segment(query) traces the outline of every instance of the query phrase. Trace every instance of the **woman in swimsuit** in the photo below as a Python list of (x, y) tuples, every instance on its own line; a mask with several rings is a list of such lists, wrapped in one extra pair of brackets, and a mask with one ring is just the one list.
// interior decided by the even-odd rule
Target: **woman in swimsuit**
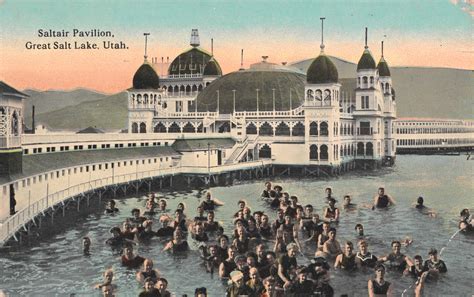
[(171, 249), (173, 253), (177, 252), (181, 252), (189, 250), (189, 246), (187, 242), (184, 238), (184, 234), (179, 227), (174, 231), (173, 235), (173, 239), (169, 242), (167, 244), (162, 251), (166, 251)]
[(150, 278), (156, 283), (160, 277), (160, 273), (157, 269), (153, 269), (153, 261), (150, 259), (145, 259), (142, 270), (138, 271), (136, 277), (138, 282), (143, 283), (144, 283), (145, 279)]

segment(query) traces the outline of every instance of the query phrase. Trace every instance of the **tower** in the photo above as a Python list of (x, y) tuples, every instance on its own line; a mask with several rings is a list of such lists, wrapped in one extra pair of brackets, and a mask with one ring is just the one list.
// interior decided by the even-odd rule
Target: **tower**
[(369, 49), (367, 41), (368, 37), (368, 31), (365, 27), (365, 44), (364, 51), (358, 63), (357, 68), (356, 108), (353, 114), (356, 121), (355, 125), (356, 127), (356, 159), (368, 160), (370, 162), (374, 160), (381, 161), (383, 154), (383, 124), (384, 100), (379, 79), (379, 72), (376, 66), (375, 61)]
[(334, 164), (340, 162), (339, 153), (340, 139), (339, 141), (338, 129), (340, 116), (339, 105), (339, 94), (341, 85), (338, 82), (338, 71), (334, 64), (324, 52), (323, 24), (325, 18), (321, 18), (321, 26), (322, 30), (320, 50), (319, 56), (312, 62), (307, 71), (307, 80), (305, 84), (305, 100), (303, 105), (305, 113), (305, 142), (308, 144), (307, 149), (307, 154), (309, 158), (309, 163), (317, 162), (319, 164)]
[(133, 78), (133, 87), (127, 90), (128, 96), (128, 129), (129, 133), (148, 133), (153, 131), (153, 118), (155, 111), (158, 106), (166, 105), (166, 103), (162, 103), (162, 98), (164, 91), (160, 89), (159, 78), (154, 68), (147, 60), (147, 38), (150, 33), (144, 33), (145, 39), (145, 49), (144, 62), (137, 70)]
[(23, 112), (24, 104), (23, 100), (29, 96), (15, 89), (2, 81), (0, 81), (0, 176), (8, 176), (22, 172), (22, 154), (21, 139), (23, 132)]

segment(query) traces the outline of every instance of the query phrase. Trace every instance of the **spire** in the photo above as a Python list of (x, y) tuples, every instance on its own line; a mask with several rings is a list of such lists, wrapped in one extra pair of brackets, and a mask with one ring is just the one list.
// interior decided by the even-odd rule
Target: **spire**
[(198, 29), (192, 29), (191, 35), (190, 44), (192, 47), (198, 47), (200, 45)]
[(384, 45), (384, 41), (381, 41), (381, 57), (384, 58), (384, 51), (383, 53), (384, 48), (383, 43)]
[(150, 36), (150, 33), (143, 33), (145, 37), (145, 49), (144, 56), (144, 60), (147, 61), (147, 38), (149, 34)]
[(325, 17), (322, 17), (320, 18), (321, 22), (321, 44), (320, 46), (321, 50), (321, 54), (325, 53), (324, 52), (325, 45), (324, 44), (324, 23)]
[(244, 50), (245, 49), (241, 49), (241, 66), (239, 70), (243, 70), (244, 69), (243, 64)]
[(368, 49), (368, 41), (367, 43), (368, 35), (368, 29), (369, 28), (365, 27), (365, 49)]
[(213, 38), (211, 38), (211, 57), (213, 57)]

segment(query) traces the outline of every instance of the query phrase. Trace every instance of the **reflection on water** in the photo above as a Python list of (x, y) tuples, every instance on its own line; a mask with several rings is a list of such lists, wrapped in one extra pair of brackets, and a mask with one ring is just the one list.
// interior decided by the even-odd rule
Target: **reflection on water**
[[(311, 203), (322, 216), (324, 190), (325, 186), (331, 186), (336, 197), (340, 198), (347, 193), (351, 194), (358, 205), (370, 203), (378, 187), (382, 184), (395, 199), (398, 204), (389, 211), (374, 211), (362, 207), (350, 212), (342, 211), (337, 237), (341, 243), (347, 240), (356, 241), (354, 227), (357, 222), (364, 225), (371, 251), (377, 256), (387, 254), (390, 250), (390, 241), (403, 239), (408, 236), (415, 240), (409, 248), (402, 248), (402, 252), (410, 256), (420, 254), (425, 259), (430, 248), (442, 249), (457, 229), (457, 216), (462, 208), (473, 208), (473, 162), (467, 162), (463, 156), (399, 156), (395, 167), (367, 173), (350, 173), (338, 178), (324, 180), (306, 179), (291, 179), (277, 180), (290, 194), (298, 196), (302, 204)], [(116, 201), (121, 212), (116, 216), (105, 216), (98, 212), (72, 222), (56, 235), (43, 239), (36, 246), (2, 255), (0, 259), (0, 289), (13, 295), (34, 296), (69, 296), (72, 292), (79, 296), (98, 296), (98, 292), (94, 291), (93, 285), (101, 281), (101, 273), (111, 266), (115, 272), (115, 281), (119, 286), (118, 296), (136, 296), (141, 289), (135, 279), (135, 271), (125, 269), (119, 265), (119, 255), (104, 245), (110, 227), (118, 225), (129, 216), (132, 208), (143, 207), (145, 202), (143, 198), (132, 197)], [(188, 237), (192, 249), (187, 256), (177, 257), (161, 252), (164, 242), (159, 239), (153, 239), (150, 244), (138, 246), (138, 254), (153, 259), (157, 267), (169, 281), (169, 289), (178, 296), (185, 294), (192, 295), (196, 287), (206, 286), (210, 296), (224, 296), (224, 289), (216, 274), (207, 274), (198, 255), (197, 248)], [(426, 283), (425, 296), (467, 296), (472, 294), (474, 262), (473, 244), (474, 238), (460, 235), (453, 239), (442, 256), (448, 267), (448, 273), (437, 282)], [(258, 199), (263, 186), (263, 180), (212, 189), (214, 196), (225, 202), (226, 206), (219, 208), (215, 218), (223, 224), (228, 235), (231, 229), (231, 218), (237, 207), (237, 201), (244, 197), (255, 211), (267, 207)], [(367, 284), (370, 274), (348, 274), (332, 271), (331, 283), (336, 292), (336, 296), (345, 293), (351, 296), (365, 296)], [(189, 191), (185, 192), (161, 193), (167, 197), (170, 209), (174, 209), (179, 202), (186, 202), (188, 217), (193, 217), (203, 191)], [(418, 196), (425, 196), (425, 204), (436, 210), (438, 215), (435, 219), (421, 214), (410, 207)], [(386, 279), (394, 283), (397, 295), (412, 284), (412, 278), (387, 273)], [(82, 257), (81, 240), (84, 235), (92, 239), (91, 256)], [(308, 259), (300, 255), (298, 263), (307, 263)]]

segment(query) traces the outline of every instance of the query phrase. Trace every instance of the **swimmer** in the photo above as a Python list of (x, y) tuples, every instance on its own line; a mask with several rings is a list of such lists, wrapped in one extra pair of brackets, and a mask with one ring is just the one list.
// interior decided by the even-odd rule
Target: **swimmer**
[(225, 204), (218, 199), (212, 198), (211, 192), (208, 192), (207, 191), (205, 200), (202, 201), (200, 205), (204, 210), (205, 211), (216, 210), (214, 209), (218, 206), (222, 206)]
[(167, 290), (168, 285), (168, 281), (164, 278), (160, 278), (157, 282), (156, 286), (158, 290), (159, 294), (160, 297), (171, 297), (171, 293)]
[(262, 193), (261, 196), (263, 199), (272, 197), (270, 195), (271, 190), (272, 192), (272, 186), (271, 181), (270, 183), (269, 181), (265, 183), (265, 188)]
[(121, 257), (121, 264), (124, 266), (128, 268), (134, 269), (138, 268), (142, 265), (145, 260), (143, 257), (134, 254), (132, 245), (131, 245), (124, 247), (124, 251), (122, 256)]
[(223, 234), (224, 235), (219, 236), (217, 240), (218, 244), (217, 250), (219, 258), (220, 258), (220, 262), (224, 261), (227, 257), (227, 252), (229, 245), (229, 239), (227, 235)]
[(278, 262), (279, 263), (278, 268), (278, 275), (283, 282), (284, 283), (283, 288), (287, 289), (291, 286), (291, 282), (290, 271), (293, 269), (297, 269), (297, 264), (296, 255), (298, 251), (298, 247), (295, 243), (290, 243), (286, 248), (287, 250), (287, 254), (281, 256)]
[(128, 219), (135, 227), (141, 226), (141, 225), (146, 219), (145, 217), (141, 216), (140, 211), (139, 209), (135, 208), (131, 210), (132, 217)]
[(195, 222), (202, 222), (207, 220), (207, 218), (208, 217), (204, 216), (204, 210), (201, 205), (198, 205), (197, 208), (197, 214), (198, 214), (194, 219)]
[(356, 254), (353, 253), (353, 244), (350, 240), (345, 243), (344, 253), (338, 255), (336, 258), (334, 266), (336, 268), (340, 268), (347, 271), (352, 271), (357, 269), (356, 260)]
[(419, 211), (424, 214), (428, 215), (431, 217), (435, 217), (436, 215), (436, 214), (433, 210), (429, 208), (424, 205), (424, 198), (420, 196), (419, 198), (418, 196), (416, 203), (414, 207)]
[(338, 222), (339, 220), (339, 209), (335, 207), (336, 200), (332, 198), (328, 200), (329, 207), (326, 207), (324, 214), (324, 219), (329, 221), (330, 222)]
[(429, 259), (425, 261), (424, 266), (429, 272), (429, 275), (432, 276), (436, 277), (441, 273), (446, 273), (447, 271), (447, 267), (443, 260), (439, 259), (438, 254), (436, 249), (433, 248), (429, 250), (428, 256), (429, 254)]
[(232, 271), (236, 269), (237, 265), (235, 263), (236, 248), (233, 246), (229, 246), (228, 250), (227, 251), (227, 259), (226, 259), (220, 264), (219, 269), (219, 277), (222, 278), (229, 278)]
[(388, 255), (379, 259), (380, 262), (388, 262), (389, 267), (400, 272), (404, 271), (407, 265), (406, 256), (400, 252), (401, 247), (401, 243), (398, 241), (392, 241), (392, 252)]
[(391, 196), (387, 194), (385, 194), (385, 189), (382, 187), (381, 186), (378, 190), (378, 196), (377, 194), (374, 198), (374, 203), (372, 208), (373, 210), (376, 208), (386, 208), (390, 206), (395, 205), (395, 202)]
[(460, 221), (463, 222), (468, 225), (472, 227), (474, 224), (473, 222), (474, 220), (471, 216), (470, 213), (469, 209), (463, 209), (460, 213)]
[(329, 231), (328, 235), (329, 239), (324, 242), (323, 247), (323, 252), (327, 254), (327, 255), (331, 257), (335, 257), (340, 254), (342, 253), (342, 251), (339, 243), (336, 239), (336, 229), (332, 227)]
[(369, 279), (368, 284), (368, 293), (369, 297), (388, 296), (392, 296), (393, 286), (392, 284), (384, 279), (385, 273), (385, 267), (380, 264), (375, 267), (375, 274), (377, 276), (373, 279)]
[(330, 187), (326, 187), (325, 190), (326, 197), (325, 198), (325, 203), (328, 203), (330, 199), (334, 199), (332, 195), (332, 188)]
[(223, 232), (223, 228), (219, 225), (219, 223), (214, 220), (215, 216), (214, 211), (209, 211), (207, 215), (207, 220), (203, 222), (204, 230), (206, 232), (217, 232), (220, 234), (224, 233)]
[(104, 279), (103, 283), (99, 284), (98, 284), (94, 287), (97, 289), (101, 289), (105, 286), (110, 286), (114, 292), (117, 288), (117, 286), (111, 282), (113, 282), (113, 280), (114, 274), (112, 268), (105, 270), (103, 274)]
[(145, 279), (150, 278), (155, 282), (157, 282), (158, 281), (160, 277), (160, 273), (157, 269), (153, 269), (153, 261), (150, 259), (145, 259), (143, 263), (143, 267), (142, 270), (138, 271), (136, 275), (137, 282), (144, 283)]
[(119, 210), (119, 209), (115, 207), (116, 203), (113, 199), (109, 201), (104, 212), (104, 214), (114, 214), (120, 211)]
[(115, 297), (114, 290), (112, 285), (106, 285), (101, 288), (102, 294), (103, 297)]
[(368, 243), (364, 240), (359, 240), (358, 244), (359, 250), (356, 254), (356, 260), (355, 258), (358, 267), (360, 268), (365, 267), (374, 268), (376, 265), (378, 260), (376, 256), (372, 254), (368, 251)]
[(349, 210), (356, 208), (357, 204), (352, 203), (352, 197), (350, 195), (346, 194), (343, 198), (344, 199), (343, 206), (344, 209)]
[(226, 296), (232, 297), (243, 296), (251, 296), (252, 292), (252, 289), (245, 284), (244, 280), (244, 276), (242, 272), (238, 271), (233, 271), (230, 275), (231, 282), (230, 283), (226, 290)]
[(205, 262), (204, 263), (206, 268), (206, 272), (209, 273), (213, 273), (215, 269), (218, 269), (220, 265), (221, 261), (221, 260), (218, 254), (218, 246), (216, 245), (213, 245), (209, 246), (208, 251), (206, 257), (204, 257)]
[(249, 274), (250, 278), (247, 282), (246, 284), (252, 291), (251, 297), (252, 296), (259, 296), (263, 293), (264, 287), (258, 271), (257, 268), (252, 267), (251, 269), (250, 267)]
[(158, 205), (158, 210), (161, 212), (165, 212), (167, 207), (167, 203), (166, 199), (163, 198), (159, 200)]
[(363, 237), (364, 235), (364, 229), (362, 224), (358, 223), (357, 225), (356, 223), (355, 230), (356, 232), (359, 237)]
[(114, 227), (110, 229), (109, 232), (112, 233), (113, 237), (106, 240), (106, 244), (107, 244), (113, 247), (119, 247), (127, 243), (135, 244), (133, 241), (128, 239), (123, 236), (122, 235), (120, 228), (116, 227)]
[(154, 237), (158, 235), (157, 234), (156, 232), (152, 230), (152, 226), (153, 222), (152, 220), (147, 220), (143, 222), (143, 227), (141, 228), (137, 228), (137, 238), (142, 241), (146, 241), (149, 240)]
[(83, 249), (83, 253), (86, 257), (87, 256), (91, 255), (90, 250), (91, 242), (90, 238), (86, 236), (87, 237), (83, 237), (82, 243)]
[(195, 290), (194, 297), (205, 297), (209, 296), (207, 294), (207, 289), (204, 287), (199, 287), (201, 288), (196, 288)]
[(189, 250), (189, 246), (187, 242), (181, 229), (179, 227), (174, 231), (173, 235), (173, 239), (167, 243), (163, 250), (164, 251), (170, 250), (174, 253), (179, 252), (183, 252)]
[(295, 296), (311, 296), (313, 292), (313, 282), (307, 279), (306, 267), (301, 269), (297, 270), (297, 278), (290, 288), (289, 292)]
[(157, 288), (155, 288), (155, 283), (152, 278), (146, 278), (144, 282), (144, 289), (139, 295), (139, 297), (150, 297), (154, 296), (155, 297), (160, 296), (160, 294)]
[(412, 276), (416, 279), (418, 279), (428, 270), (423, 264), (423, 260), (421, 256), (420, 255), (416, 255), (413, 259), (413, 260), (408, 257), (407, 258), (407, 264), (408, 268), (405, 272), (406, 274), (410, 274)]

